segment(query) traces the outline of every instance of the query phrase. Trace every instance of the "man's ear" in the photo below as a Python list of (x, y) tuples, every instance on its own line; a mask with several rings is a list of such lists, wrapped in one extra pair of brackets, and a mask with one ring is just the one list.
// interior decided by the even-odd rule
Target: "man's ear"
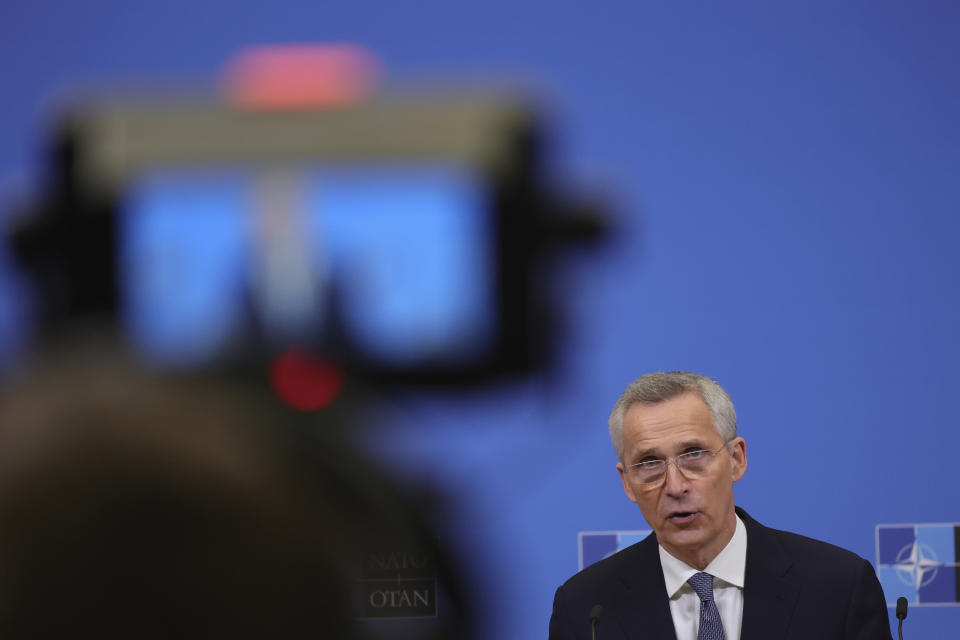
[(618, 472), (624, 488), (625, 493), (630, 501), (636, 503), (637, 501), (633, 488), (628, 479), (624, 471), (624, 466), (622, 462), (618, 462), (616, 466)]
[(729, 443), (728, 448), (732, 462), (732, 481), (737, 482), (742, 478), (748, 466), (747, 459), (745, 442), (742, 437), (736, 437)]

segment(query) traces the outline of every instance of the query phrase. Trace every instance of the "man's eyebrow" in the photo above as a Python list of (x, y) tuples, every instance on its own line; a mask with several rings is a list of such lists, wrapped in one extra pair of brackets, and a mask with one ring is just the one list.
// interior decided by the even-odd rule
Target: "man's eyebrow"
[(633, 460), (640, 460), (644, 458), (652, 456), (655, 457), (662, 457), (662, 455), (659, 448), (646, 448), (632, 453), (631, 458)]
[(693, 448), (706, 450), (706, 449), (710, 448), (701, 441), (697, 439), (691, 439), (676, 444), (675, 447), (676, 449), (681, 451)]
[[(689, 449), (709, 449), (700, 439), (688, 439), (671, 445), (671, 448), (677, 451), (682, 452)], [(659, 447), (651, 447), (634, 452), (631, 456), (631, 460), (640, 460), (649, 456), (663, 458), (664, 455)]]

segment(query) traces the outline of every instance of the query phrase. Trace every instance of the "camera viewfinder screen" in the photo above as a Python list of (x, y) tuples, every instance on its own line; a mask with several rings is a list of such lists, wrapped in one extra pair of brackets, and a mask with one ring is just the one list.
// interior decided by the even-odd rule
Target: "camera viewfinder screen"
[(317, 338), (329, 330), (333, 317), (353, 349), (374, 362), (391, 368), (468, 365), (488, 351), (496, 333), (492, 216), (483, 183), (468, 172), (451, 166), (405, 165), (385, 166), (153, 171), (134, 182), (122, 201), (118, 224), (120, 247), (119, 265), (122, 314), (129, 337), (146, 360), (163, 366), (194, 366), (213, 361), (236, 341), (254, 334), (271, 343)]

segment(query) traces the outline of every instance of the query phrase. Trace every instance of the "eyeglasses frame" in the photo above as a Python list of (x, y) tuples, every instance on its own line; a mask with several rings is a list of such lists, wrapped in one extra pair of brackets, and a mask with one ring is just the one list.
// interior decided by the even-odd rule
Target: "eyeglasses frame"
[[(700, 452), (705, 452), (710, 454), (712, 458), (716, 457), (723, 448), (729, 450), (728, 445), (736, 438), (731, 438), (723, 443), (717, 450), (713, 451), (706, 449), (700, 449), (661, 459), (665, 464), (663, 474), (656, 480), (645, 482), (639, 482), (646, 488), (654, 488), (665, 482), (669, 466), (672, 462), (679, 472), (685, 479), (690, 480), (696, 479), (688, 476), (677, 462), (677, 460), (685, 456)], [(630, 464), (626, 469), (629, 474), (636, 468), (643, 463), (643, 461)]]

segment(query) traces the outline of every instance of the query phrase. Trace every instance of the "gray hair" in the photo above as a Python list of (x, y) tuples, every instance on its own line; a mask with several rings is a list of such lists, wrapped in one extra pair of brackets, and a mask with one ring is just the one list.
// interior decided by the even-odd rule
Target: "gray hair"
[(622, 429), (624, 417), (628, 410), (636, 403), (654, 404), (671, 399), (685, 393), (691, 392), (697, 394), (709, 408), (714, 428), (726, 443), (737, 436), (736, 413), (731, 398), (716, 381), (708, 377), (689, 372), (676, 371), (667, 373), (661, 372), (646, 374), (632, 382), (618, 399), (609, 417), (609, 431), (618, 459), (623, 462), (623, 442)]

